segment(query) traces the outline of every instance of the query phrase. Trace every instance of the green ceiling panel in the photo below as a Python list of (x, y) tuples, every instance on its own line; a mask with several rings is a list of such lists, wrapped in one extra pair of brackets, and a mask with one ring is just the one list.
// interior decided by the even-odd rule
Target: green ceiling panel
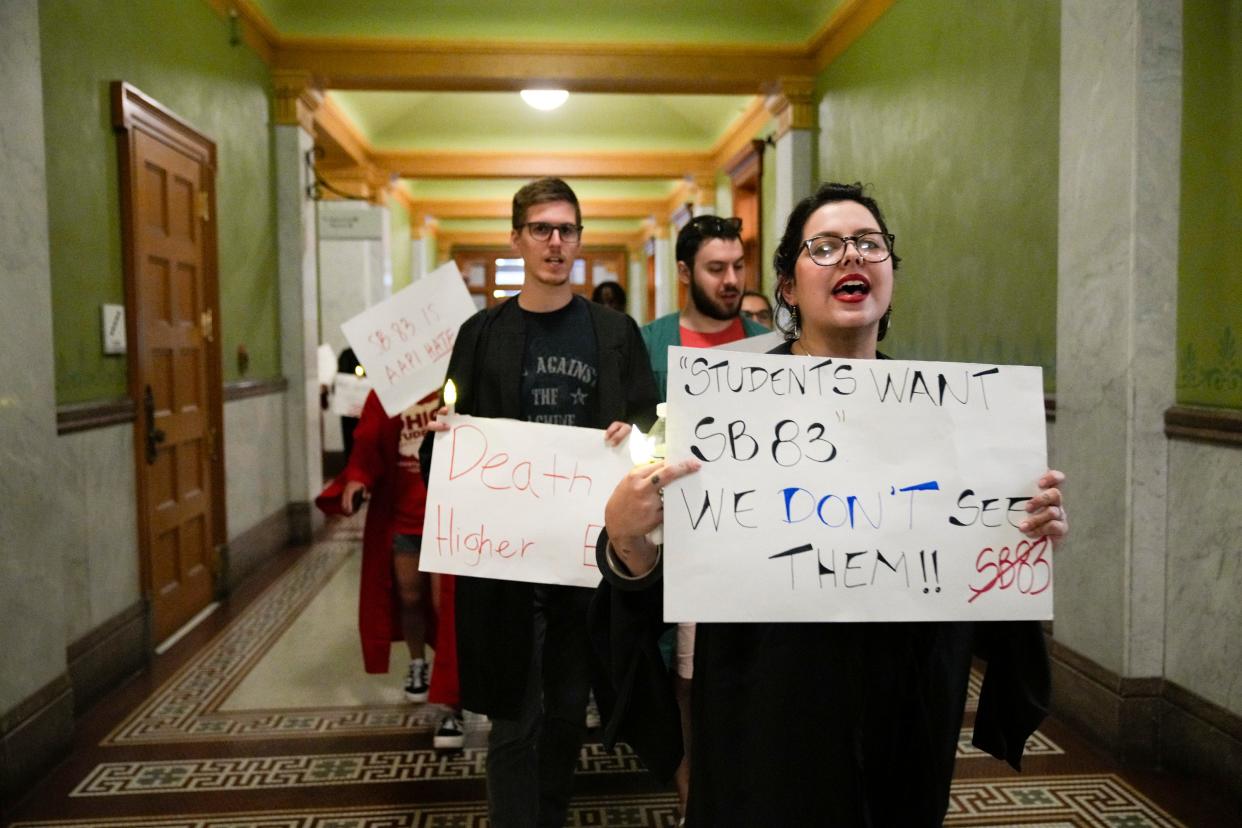
[[(518, 189), (527, 183), (527, 179), (407, 180), (402, 181), (411, 196), (416, 199), (480, 199), (511, 198)], [(678, 182), (674, 180), (630, 180), (566, 179), (568, 183), (580, 199), (610, 198), (615, 199), (652, 199), (669, 197)]]
[(746, 109), (753, 99), (748, 96), (684, 95), (573, 94), (561, 108), (546, 113), (527, 106), (516, 93), (333, 91), (330, 95), (376, 149), (479, 151), (706, 151)]

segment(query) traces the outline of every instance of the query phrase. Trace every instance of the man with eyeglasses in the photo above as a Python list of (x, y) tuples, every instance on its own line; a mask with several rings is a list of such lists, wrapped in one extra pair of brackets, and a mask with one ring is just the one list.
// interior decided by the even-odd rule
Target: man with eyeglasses
[(771, 303), (764, 294), (751, 290), (747, 290), (742, 294), (740, 314), (744, 318), (762, 325), (769, 330), (773, 328), (773, 315)]
[[(648, 427), (654, 419), (656, 388), (637, 324), (629, 317), (574, 293), (569, 279), (581, 242), (581, 212), (574, 191), (561, 179), (543, 178), (525, 185), (513, 197), (511, 243), (524, 260), (524, 285), (517, 297), (475, 314), (460, 327), (446, 374), (458, 390), (457, 413), (605, 429), (601, 438), (616, 446), (629, 435), (629, 422)], [(587, 613), (593, 589), (458, 576), (456, 583), (457, 654), (463, 707), (491, 718), (487, 760), (487, 782), (490, 822), (498, 828), (564, 825), (574, 772), (584, 734), (591, 668)], [(423, 446), (423, 470), (431, 469), (431, 439)]]
[(740, 238), (741, 219), (705, 215), (692, 218), (679, 232), (675, 248), (679, 281), (688, 287), (688, 300), (683, 308), (653, 321), (642, 328), (643, 338), (651, 357), (652, 370), (655, 374), (661, 401), (666, 398), (668, 348), (672, 346), (713, 347), (769, 332), (767, 328), (739, 315), (745, 280), (744, 249)]

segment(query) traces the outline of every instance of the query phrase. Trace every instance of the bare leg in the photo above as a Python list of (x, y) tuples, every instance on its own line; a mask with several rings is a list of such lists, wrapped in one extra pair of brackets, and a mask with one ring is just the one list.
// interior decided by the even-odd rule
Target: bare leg
[(394, 574), (397, 582), (401, 611), (402, 632), (412, 660), (425, 658), (426, 628), (426, 620), (424, 612), (424, 603), (430, 594), (430, 577), (428, 573), (420, 572), (418, 568), (419, 555), (406, 553), (398, 553), (393, 556)]

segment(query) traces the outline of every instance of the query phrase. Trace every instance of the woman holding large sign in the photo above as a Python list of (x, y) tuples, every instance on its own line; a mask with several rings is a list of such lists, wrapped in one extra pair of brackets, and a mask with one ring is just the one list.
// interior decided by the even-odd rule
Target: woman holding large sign
[[(1050, 680), (1042, 630), (1036, 621), (853, 623), (700, 623), (695, 652), (691, 776), (687, 823), (692, 826), (809, 825), (939, 825), (945, 816), (973, 656), (988, 662), (974, 725), (974, 744), (1018, 768), (1026, 740), (1046, 714)], [(630, 741), (657, 774), (669, 775), (681, 756), (680, 724), (655, 641), (662, 630), (661, 550), (645, 536), (663, 521), (663, 487), (702, 468), (700, 459), (637, 467), (618, 486), (608, 503), (598, 551), (605, 580), (597, 595), (595, 640), (611, 671), (616, 697), (600, 702), (611, 709), (605, 736)], [(775, 256), (777, 304), (790, 311), (786, 342), (771, 353), (840, 360), (884, 359), (877, 349), (891, 318), (897, 256), (879, 205), (858, 185), (826, 184), (794, 208)], [(1068, 532), (1059, 489), (1064, 475), (1050, 470), (1039, 479), (1036, 493), (1010, 515), (1015, 533), (1056, 542)]]

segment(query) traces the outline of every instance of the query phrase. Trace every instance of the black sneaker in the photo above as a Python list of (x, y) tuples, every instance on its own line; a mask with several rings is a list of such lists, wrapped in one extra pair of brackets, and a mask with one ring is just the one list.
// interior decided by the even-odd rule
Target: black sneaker
[(415, 659), (410, 663), (404, 686), (405, 697), (410, 702), (424, 702), (428, 700), (429, 680), (429, 670), (426, 661), (422, 659)]
[(460, 714), (454, 712), (448, 714), (442, 719), (433, 739), (433, 746), (437, 749), (461, 749), (464, 744), (464, 727)]

